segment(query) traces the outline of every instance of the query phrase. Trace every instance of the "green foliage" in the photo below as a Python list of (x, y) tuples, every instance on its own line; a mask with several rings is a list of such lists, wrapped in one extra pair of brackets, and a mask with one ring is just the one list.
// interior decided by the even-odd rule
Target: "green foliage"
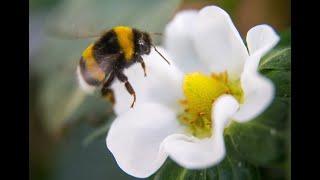
[(246, 123), (238, 123), (234, 122), (226, 129), (225, 134), (225, 139), (228, 144), (233, 148), (233, 153), (239, 157), (248, 161), (256, 165), (267, 166), (276, 165), (282, 162), (286, 153), (287, 148), (285, 143), (287, 132), (286, 126), (288, 118), (288, 106), (286, 102), (276, 98), (272, 105), (267, 109), (265, 113), (253, 120)]
[(276, 87), (277, 93), (276, 91), (276, 96), (285, 98), (286, 97), (291, 97), (291, 48), (285, 48), (281, 49), (277, 49), (272, 51), (263, 58), (260, 64), (259, 68), (260, 72), (273, 81)]
[(212, 179), (221, 180), (228, 180), (255, 179), (260, 179), (259, 171), (256, 167), (244, 161), (239, 160), (232, 157), (228, 155), (219, 165), (209, 168), (201, 170), (189, 170), (181, 167), (174, 162), (170, 159), (168, 159), (158, 172), (149, 179), (160, 180), (214, 180)]
[(281, 38), (279, 44), (278, 42), (277, 48), (282, 48), (286, 47), (291, 46), (291, 27), (289, 27), (289, 28), (285, 30), (280, 33)]

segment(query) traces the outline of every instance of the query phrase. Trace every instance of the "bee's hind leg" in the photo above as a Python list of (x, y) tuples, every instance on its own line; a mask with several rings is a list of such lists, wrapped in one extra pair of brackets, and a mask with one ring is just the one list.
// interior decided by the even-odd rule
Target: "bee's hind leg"
[(112, 71), (110, 75), (103, 85), (102, 90), (101, 88), (101, 93), (102, 97), (106, 99), (112, 103), (114, 106), (115, 102), (115, 98), (114, 93), (112, 89), (110, 87), (115, 77), (115, 75)]
[(134, 98), (132, 103), (131, 106), (132, 109), (134, 105), (136, 100), (136, 95), (134, 90), (128, 80), (127, 76), (121, 72), (119, 72), (118, 74), (117, 72), (117, 77), (121, 82), (125, 83), (125, 86), (127, 90), (133, 97)]

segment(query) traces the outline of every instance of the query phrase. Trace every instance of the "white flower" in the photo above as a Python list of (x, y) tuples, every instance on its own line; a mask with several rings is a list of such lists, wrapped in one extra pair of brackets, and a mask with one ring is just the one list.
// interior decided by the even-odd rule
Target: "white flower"
[(117, 100), (115, 110), (118, 116), (113, 123), (106, 139), (107, 147), (112, 153), (121, 169), (133, 176), (143, 178), (149, 176), (158, 170), (165, 161), (168, 156), (180, 165), (189, 169), (200, 169), (212, 166), (220, 162), (224, 157), (226, 153), (223, 136), (223, 131), (230, 121), (245, 122), (251, 120), (265, 110), (272, 100), (274, 95), (274, 87), (271, 81), (261, 76), (257, 71), (259, 62), (262, 56), (267, 52), (278, 42), (279, 38), (272, 28), (267, 25), (258, 25), (249, 30), (246, 37), (247, 47), (245, 45), (227, 13), (216, 6), (208, 6), (199, 11), (188, 10), (178, 13), (172, 21), (166, 26), (164, 48), (159, 47), (160, 51), (169, 59), (173, 61), (169, 67), (153, 50), (150, 55), (144, 57), (147, 65), (148, 75), (146, 79), (139, 64), (129, 68), (126, 72), (136, 91), (137, 101), (134, 109), (128, 109), (132, 100), (121, 83), (116, 82), (113, 86)]

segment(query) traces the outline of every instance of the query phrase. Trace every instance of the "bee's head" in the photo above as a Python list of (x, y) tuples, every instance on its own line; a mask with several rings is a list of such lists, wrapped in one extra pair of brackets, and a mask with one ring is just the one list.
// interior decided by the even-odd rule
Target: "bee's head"
[[(152, 42), (151, 38), (149, 34), (145, 32), (142, 32), (135, 30), (135, 49), (136, 51), (139, 55), (148, 54), (146, 55), (150, 54), (151, 50), (151, 47), (153, 47), (156, 52), (170, 65), (170, 63), (157, 49), (152, 43)], [(154, 33), (154, 35), (162, 35), (159, 33)]]
[(149, 34), (144, 32), (140, 32), (136, 42), (136, 46), (137, 50), (136, 50), (139, 54), (143, 55), (141, 54), (150, 54), (151, 48), (151, 44), (152, 42)]

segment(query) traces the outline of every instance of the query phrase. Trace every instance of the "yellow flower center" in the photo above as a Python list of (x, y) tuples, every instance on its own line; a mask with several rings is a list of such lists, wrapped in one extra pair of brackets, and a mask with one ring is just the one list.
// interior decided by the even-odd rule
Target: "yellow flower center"
[(185, 75), (183, 83), (183, 91), (185, 99), (181, 100), (180, 103), (184, 110), (178, 117), (179, 121), (187, 127), (187, 131), (196, 137), (201, 138), (210, 137), (212, 133), (212, 122), (211, 115), (212, 105), (216, 99), (220, 96), (224, 94), (230, 94), (234, 96), (240, 103), (243, 101), (243, 92), (241, 87), (240, 80), (229, 80), (227, 72), (217, 74), (213, 74), (210, 76), (197, 72)]

